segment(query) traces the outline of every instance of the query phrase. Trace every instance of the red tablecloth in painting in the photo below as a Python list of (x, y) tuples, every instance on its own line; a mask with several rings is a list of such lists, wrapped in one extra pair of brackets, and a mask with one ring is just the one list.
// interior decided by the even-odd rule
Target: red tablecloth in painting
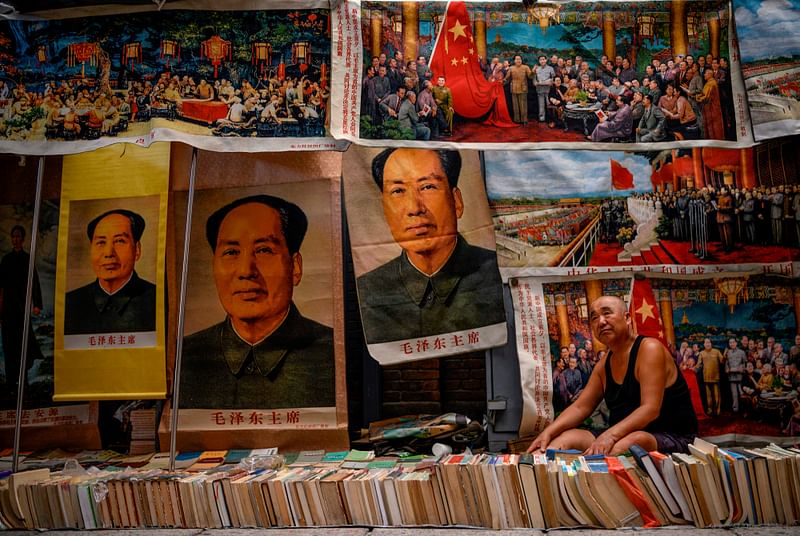
[(185, 99), (182, 103), (182, 115), (187, 118), (212, 123), (218, 119), (225, 118), (228, 112), (228, 106), (224, 103), (217, 101), (212, 101)]

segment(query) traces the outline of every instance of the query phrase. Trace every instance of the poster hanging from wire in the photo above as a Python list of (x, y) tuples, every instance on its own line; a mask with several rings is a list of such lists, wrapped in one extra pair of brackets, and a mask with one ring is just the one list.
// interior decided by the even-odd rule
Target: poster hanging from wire
[(365, 145), (417, 145), (430, 142), (471, 148), (502, 149), (511, 143), (520, 148), (574, 148), (576, 142), (611, 148), (621, 144), (660, 148), (667, 146), (745, 146), (753, 143), (728, 2), (538, 2), (528, 7), (519, 2), (414, 2), (351, 0), (338, 3), (332, 10), (333, 70), (331, 130), (334, 136)]
[(760, 140), (800, 133), (800, 37), (797, 31), (800, 20), (800, 2), (793, 0), (780, 1), (772, 0), (735, 0), (733, 4), (741, 54), (742, 69), (755, 139)]
[(174, 11), (132, 13), (31, 22), (27, 20), (0, 20), (0, 150), (24, 154), (75, 153), (122, 141), (148, 146), (155, 141), (180, 141), (199, 147), (221, 151), (248, 151), (334, 149), (339, 147), (327, 134), (330, 63), (329, 10), (295, 6), (290, 10), (228, 11)]
[[(659, 337), (673, 357), (679, 372), (689, 389), (701, 436), (722, 443), (766, 440), (790, 442), (800, 431), (800, 415), (795, 410), (798, 393), (797, 364), (800, 357), (800, 338), (797, 334), (798, 288), (793, 278), (753, 273), (676, 277), (663, 274), (648, 274), (645, 288), (634, 291), (631, 286), (641, 284), (628, 274), (609, 274), (574, 277), (533, 277), (511, 278), (512, 293), (520, 296), (514, 300), (517, 340), (524, 404), (520, 435), (535, 435), (550, 420), (577, 400), (596, 366), (605, 360), (607, 349), (590, 330), (589, 311), (593, 301), (602, 296), (615, 296), (624, 300), (638, 333)], [(600, 430), (607, 426), (608, 410), (602, 402), (587, 421), (588, 428)], [(552, 397), (552, 407), (537, 401), (538, 392), (532, 389), (541, 383), (539, 377), (550, 379), (543, 391)], [(543, 362), (547, 363), (543, 373), (538, 372)], [(656, 332), (646, 331), (657, 324)]]
[(345, 153), (343, 164), (345, 196), (361, 317), (369, 352), (381, 365), (440, 357), (505, 345), (507, 337), (501, 280), (498, 272), (491, 222), (477, 152), (422, 149), (388, 149), (383, 151), (353, 147)]
[(800, 189), (795, 181), (793, 155), (797, 150), (797, 138), (789, 138), (746, 149), (696, 148), (667, 150), (658, 152), (578, 151), (484, 152), (487, 190), (492, 210), (501, 273), (506, 277), (549, 273), (590, 274), (605, 271), (654, 271), (683, 275), (755, 269), (785, 275), (795, 274), (800, 256)]
[(133, 146), (109, 147), (86, 154), (65, 157), (63, 163), (55, 310), (55, 400), (77, 400), (163, 398), (166, 393), (165, 338), (165, 263), (166, 225), (169, 179), (169, 144), (159, 144), (146, 149)]

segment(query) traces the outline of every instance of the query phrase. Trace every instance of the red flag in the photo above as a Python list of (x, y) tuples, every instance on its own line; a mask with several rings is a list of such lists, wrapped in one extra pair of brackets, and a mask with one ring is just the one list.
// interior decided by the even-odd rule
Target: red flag
[(619, 190), (625, 190), (634, 188), (633, 176), (629, 170), (614, 159), (610, 159), (611, 167), (611, 177), (613, 188)]
[(651, 287), (649, 280), (640, 276), (636, 276), (633, 281), (632, 286), (632, 296), (630, 308), (631, 317), (633, 318), (637, 333), (644, 336), (657, 338), (666, 346), (665, 332), (656, 300)]
[(453, 98), (453, 107), (456, 113), (465, 118), (479, 118), (489, 114), (486, 124), (504, 127), (516, 127), (509, 115), (502, 82), (491, 82), (485, 79), (478, 60), (466, 4), (462, 2), (449, 2), (445, 19), (434, 49), (430, 64), (434, 77), (445, 76), (446, 84), (451, 90)]

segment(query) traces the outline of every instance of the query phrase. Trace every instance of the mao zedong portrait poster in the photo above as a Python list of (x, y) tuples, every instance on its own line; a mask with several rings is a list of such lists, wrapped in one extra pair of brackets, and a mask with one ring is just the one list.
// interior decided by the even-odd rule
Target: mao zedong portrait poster
[(159, 230), (159, 196), (144, 197), (74, 201), (71, 205), (67, 278), (64, 312), (65, 349), (156, 346), (156, 280), (157, 246)]
[[(333, 251), (330, 180), (232, 189), (199, 191), (195, 198), (186, 317), (181, 373), (180, 409), (245, 409), (328, 408), (322, 413), (335, 411), (336, 401), (333, 329), (334, 308), (332, 263)], [(300, 411), (301, 419), (310, 411)]]
[(346, 203), (362, 321), (370, 354), (383, 364), (455, 354), (506, 344), (506, 331), (501, 279), (498, 272), (492, 225), (477, 152), (419, 149), (389, 149), (382, 151), (352, 148), (344, 155), (343, 174), (345, 181)]

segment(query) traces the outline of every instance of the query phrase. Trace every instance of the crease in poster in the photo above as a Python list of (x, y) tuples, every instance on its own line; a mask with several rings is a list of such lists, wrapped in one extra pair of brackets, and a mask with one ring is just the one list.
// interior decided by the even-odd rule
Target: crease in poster
[(791, 156), (797, 149), (796, 137), (748, 149), (699, 148), (644, 152), (546, 151), (524, 152), (484, 152), (486, 185), (493, 216), (499, 265), (504, 278), (528, 275), (556, 274), (572, 275), (635, 271), (691, 276), (731, 271), (794, 275), (800, 258), (800, 195)]
[(537, 8), (520, 3), (464, 2), (405, 2), (355, 0), (339, 3), (333, 11), (333, 69), (332, 107), (336, 110), (331, 126), (334, 137), (369, 146), (389, 145), (415, 147), (431, 144), (464, 148), (507, 149), (510, 142), (519, 149), (574, 148), (575, 143), (592, 143), (592, 148), (656, 149), (705, 146), (742, 147), (753, 143), (729, 2), (560, 2)]
[[(321, 179), (299, 182), (271, 183), (268, 175), (258, 176), (259, 186), (200, 189), (195, 195), (191, 244), (193, 263), (189, 273), (181, 375), (179, 433), (194, 431), (340, 429), (346, 420), (337, 410), (344, 369), (343, 354), (335, 341), (338, 278), (333, 269), (336, 260), (339, 189), (338, 180)], [(215, 172), (200, 166), (200, 181), (210, 181)]]
[(165, 311), (165, 257), (170, 151), (169, 144), (160, 144), (147, 149), (135, 147), (108, 147), (91, 153), (66, 157), (63, 164), (55, 300), (55, 401), (163, 398), (166, 394)]
[[(652, 291), (647, 299), (648, 305), (643, 307), (641, 290), (633, 293), (637, 303), (630, 314), (658, 326), (655, 336), (660, 335), (689, 388), (693, 408), (698, 420), (700, 436), (716, 442), (767, 440), (789, 445), (800, 430), (800, 418), (794, 410), (800, 384), (797, 368), (800, 357), (800, 338), (797, 334), (798, 294), (797, 279), (789, 277), (729, 273), (724, 275), (680, 278), (659, 274), (647, 274)], [(577, 399), (596, 366), (605, 359), (607, 349), (591, 333), (587, 311), (592, 302), (602, 296), (617, 296), (630, 305), (633, 278), (625, 273), (599, 280), (593, 276), (566, 278), (521, 278), (512, 280), (518, 285), (529, 284), (532, 292), (539, 292), (546, 318), (546, 353), (552, 373), (553, 406), (556, 412), (563, 411)], [(587, 424), (590, 429), (601, 430), (607, 426), (608, 414), (602, 403)], [(531, 415), (535, 410), (529, 385), (522, 384), (523, 399)], [(524, 340), (524, 332), (517, 323), (518, 348)]]
[(533, 278), (519, 278), (511, 280), (510, 285), (517, 334), (516, 341), (523, 405), (522, 415), (518, 433), (520, 437), (535, 436), (554, 420), (553, 403), (553, 379), (551, 371), (551, 358), (548, 337), (549, 332), (541, 282)]
[(504, 345), (507, 338), (506, 321), (490, 217), (477, 152), (424, 149), (387, 149), (383, 151), (353, 147), (345, 153), (342, 168), (349, 229), (361, 318), (369, 354), (383, 365), (464, 353)]
[(179, 141), (209, 150), (246, 152), (288, 150), (341, 150), (347, 145), (328, 137), (330, 76), (330, 10), (305, 8), (302, 3), (291, 8), (241, 11), (166, 10), (155, 13), (132, 13), (42, 21), (0, 20), (0, 149), (21, 154), (72, 154), (123, 141), (147, 147), (156, 141)]

